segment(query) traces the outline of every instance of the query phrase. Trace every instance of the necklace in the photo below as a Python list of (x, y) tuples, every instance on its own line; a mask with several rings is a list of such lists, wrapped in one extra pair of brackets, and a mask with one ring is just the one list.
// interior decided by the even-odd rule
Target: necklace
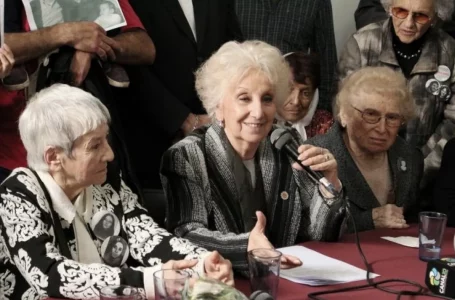
[(409, 55), (405, 54), (399, 50), (397, 48), (395, 43), (394, 46), (393, 44), (395, 50), (398, 55), (399, 56), (405, 59), (409, 59), (407, 60), (417, 57), (421, 52), (422, 48), (419, 49), (416, 53)]

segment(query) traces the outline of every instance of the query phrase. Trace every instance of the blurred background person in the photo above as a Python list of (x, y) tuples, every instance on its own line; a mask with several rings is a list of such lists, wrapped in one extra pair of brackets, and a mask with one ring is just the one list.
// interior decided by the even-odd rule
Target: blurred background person
[[(15, 167), (26, 167), (26, 157), (25, 150), (20, 139), (17, 124), (19, 116), (25, 106), (25, 100), (23, 91), (9, 91), (5, 89), (3, 85), (0, 85), (0, 183), (9, 175)], [(4, 44), (0, 49), (0, 79), (3, 79), (9, 75), (15, 63), (14, 55), (8, 45)]]
[[(258, 248), (283, 247), (310, 240), (336, 241), (340, 235), (345, 215), (340, 195), (333, 195), (311, 180), (307, 173), (294, 169), (288, 155), (271, 145), (270, 136), (277, 108), (288, 98), (291, 71), (278, 49), (261, 41), (247, 41), (243, 43), (227, 42), (196, 72), (196, 88), (204, 106), (213, 121), (211, 125), (203, 127), (170, 148), (163, 156), (161, 172), (164, 187), (168, 201), (167, 225), (170, 231), (198, 245), (218, 251), (232, 262), (234, 269), (244, 272), (247, 268), (247, 251)], [(308, 145), (301, 146), (303, 140), (296, 131), (291, 131), (292, 139), (290, 143), (298, 149), (302, 163), (322, 172), (339, 193), (342, 187), (337, 174), (337, 163), (332, 154), (325, 149)], [(296, 257), (283, 256), (282, 267), (293, 267), (302, 264)]]
[(294, 128), (302, 135), (302, 139), (305, 140), (319, 134), (324, 134), (333, 125), (333, 119), (332, 115), (329, 111), (322, 109), (316, 109), (319, 101), (320, 71), (319, 57), (314, 54), (307, 54), (303, 52), (290, 52), (284, 56), (291, 69), (291, 76), (292, 86), (290, 95), (283, 104), (277, 107), (277, 124), (286, 126), (290, 126)]
[[(440, 29), (436, 25), (439, 20), (444, 21), (450, 19), (454, 8), (454, 0), (382, 0), (383, 7), (390, 15), (389, 19), (362, 28), (349, 39), (340, 58), (338, 69), (339, 80), (343, 79), (353, 71), (368, 66), (386, 66), (402, 72), (406, 78), (415, 103), (417, 108), (416, 117), (408, 121), (406, 127), (401, 128), (399, 133), (411, 146), (421, 149), (424, 156), (424, 172), (422, 186), (427, 206), (431, 207), (431, 189), (435, 173), (440, 165), (442, 150), (441, 146), (449, 139), (455, 136), (455, 41), (452, 37)], [(437, 92), (427, 88), (427, 83), (437, 80), (440, 86)], [(440, 95), (441, 87), (447, 87), (450, 91), (450, 97)]]
[[(66, 85), (56, 84), (38, 93), (31, 99), (19, 120), (20, 134), (27, 151), (28, 168), (17, 168), (0, 186), (0, 267), (15, 284), (8, 289), (10, 299), (32, 298), (71, 298), (76, 299), (97, 298), (100, 288), (120, 283), (145, 289), (146, 298), (154, 298), (153, 272), (162, 268), (192, 268), (200, 275), (210, 277), (233, 285), (231, 264), (216, 253), (211, 253), (171, 234), (157, 225), (138, 202), (138, 196), (127, 186), (118, 170), (112, 169), (110, 163), (115, 156), (107, 140), (110, 118), (107, 108), (94, 96), (77, 88)], [(145, 268), (134, 268), (126, 266), (113, 268), (102, 263), (100, 241), (89, 232), (88, 228), (95, 214), (106, 211), (113, 212), (122, 223), (119, 235), (128, 243), (131, 266), (141, 266)]]
[[(147, 190), (145, 194), (152, 190), (162, 190), (159, 172), (162, 155), (172, 144), (190, 134), (193, 130), (211, 122), (196, 92), (194, 73), (201, 64), (224, 43), (231, 40), (243, 40), (235, 13), (234, 0), (200, 0), (196, 1), (186, 0), (129, 0), (159, 52), (152, 66), (143, 68), (129, 68), (128, 72), (131, 79), (131, 87), (123, 93), (125, 99), (135, 99), (134, 103), (127, 101), (121, 101), (122, 116), (132, 163), (142, 188)], [(153, 141), (153, 147), (144, 146), (144, 136)], [(154, 205), (156, 210), (157, 201), (146, 199), (146, 205)]]
[[(357, 8), (355, 12), (355, 21), (357, 30), (372, 23), (379, 22), (385, 20), (389, 17), (388, 12), (386, 11), (381, 3), (381, 0), (360, 0)], [(452, 16), (448, 19), (444, 21), (438, 22), (442, 29), (446, 32), (453, 37), (455, 37), (455, 16), (452, 12)], [(444, 5), (443, 1), (440, 5)]]
[[(357, 231), (361, 231), (379, 228), (406, 228), (408, 222), (416, 221), (419, 205), (419, 185), (423, 169), (423, 160), (421, 152), (408, 144), (405, 140), (397, 136), (399, 128), (415, 115), (415, 106), (406, 81), (402, 74), (387, 67), (366, 67), (353, 73), (343, 81), (335, 104), (335, 114), (337, 121), (325, 135), (319, 135), (307, 141), (313, 145), (326, 148), (335, 155), (338, 165), (338, 173), (350, 202), (350, 211), (356, 222)], [(349, 229), (353, 232), (353, 224), (348, 220)]]
[(332, 5), (331, 0), (282, 0), (278, 1), (272, 0), (235, 0), (236, 11), (244, 38), (250, 40), (261, 40), (279, 48), (282, 53), (301, 51), (309, 53), (317, 53), (320, 58), (320, 72), (321, 80), (319, 88), (319, 97), (318, 108), (331, 111), (332, 100), (337, 57), (333, 20)]

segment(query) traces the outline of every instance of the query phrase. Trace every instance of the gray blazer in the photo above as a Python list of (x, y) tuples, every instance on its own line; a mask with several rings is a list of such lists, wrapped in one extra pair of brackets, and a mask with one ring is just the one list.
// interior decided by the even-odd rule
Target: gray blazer
[[(223, 128), (213, 125), (198, 130), (172, 147), (164, 154), (161, 169), (162, 182), (168, 199), (167, 226), (172, 232), (210, 250), (218, 250), (221, 254), (232, 262), (234, 268), (241, 271), (247, 269), (247, 249), (249, 232), (245, 232), (240, 202), (242, 198), (239, 194), (233, 169), (232, 160), (227, 151), (230, 145)], [(275, 247), (287, 246), (308, 240), (336, 241), (339, 237), (345, 216), (344, 207), (341, 200), (337, 199), (329, 206), (317, 187), (304, 172), (291, 168), (292, 161), (284, 152), (280, 152), (272, 146), (268, 136), (261, 142), (255, 157), (261, 173), (264, 190), (265, 206), (264, 212), (267, 218), (267, 226), (266, 235)], [(297, 132), (293, 132), (295, 145), (302, 144), (301, 138)]]
[[(357, 230), (360, 231), (375, 229), (372, 217), (372, 209), (380, 206), (380, 204), (352, 158), (345, 144), (342, 135), (344, 131), (337, 121), (325, 135), (318, 135), (306, 142), (310, 144), (326, 148), (332, 152), (336, 159), (338, 164), (338, 176), (343, 184), (345, 193), (350, 202), (350, 209), (356, 223)], [(420, 181), (422, 176), (423, 168), (423, 157), (420, 151), (416, 148), (411, 148), (401, 137), (397, 137), (396, 141), (391, 147), (388, 152), (389, 165), (393, 175), (395, 187), (396, 205), (404, 208), (405, 217), (408, 223), (416, 220), (419, 207), (418, 198)], [(349, 231), (353, 231), (352, 220), (347, 220)]]

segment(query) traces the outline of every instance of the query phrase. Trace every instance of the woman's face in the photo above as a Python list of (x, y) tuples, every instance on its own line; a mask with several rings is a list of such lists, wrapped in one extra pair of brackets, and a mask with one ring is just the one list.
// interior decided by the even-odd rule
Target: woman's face
[(435, 82), (431, 84), (431, 90), (432, 92), (436, 92), (438, 89), (438, 84)]
[[(354, 95), (350, 98), (351, 102), (344, 104), (340, 115), (342, 123), (346, 124), (347, 135), (349, 139), (349, 143), (357, 149), (364, 153), (375, 154), (386, 151), (392, 146), (396, 139), (400, 127), (391, 127), (386, 124), (386, 120), (384, 116), (388, 115), (400, 116), (401, 114), (397, 99), (381, 96), (383, 95), (361, 93), (360, 95)], [(382, 117), (378, 123), (374, 124), (370, 124), (363, 120), (361, 113), (354, 108), (354, 107), (362, 111), (366, 110), (373, 113), (379, 113)]]
[(390, 9), (390, 13), (392, 14), (392, 8), (394, 7), (403, 9), (409, 12), (407, 18), (402, 19), (392, 16), (393, 25), (395, 30), (396, 34), (402, 43), (408, 44), (418, 39), (424, 35), (426, 31), (431, 27), (432, 20), (425, 24), (420, 24), (414, 21), (413, 14), (417, 13), (421, 13), (427, 15), (433, 20), (435, 16), (435, 0), (394, 0)]
[(122, 255), (123, 249), (124, 247), (122, 243), (121, 242), (117, 242), (112, 249), (112, 256), (113, 258), (117, 258)]
[(237, 146), (243, 148), (259, 144), (267, 135), (271, 129), (276, 111), (275, 100), (275, 90), (265, 75), (260, 72), (250, 72), (235, 86), (230, 88), (221, 102), (216, 111), (216, 116), (218, 120), (224, 121), (225, 131), (228, 138), (233, 147), (237, 150)]
[(65, 181), (69, 184), (81, 187), (86, 187), (95, 184), (101, 184), (105, 182), (107, 173), (107, 163), (113, 160), (114, 156), (111, 148), (108, 143), (107, 137), (108, 133), (108, 124), (102, 124), (96, 129), (78, 138), (74, 143), (72, 151), (71, 150), (72, 157), (70, 157), (63, 155), (61, 163), (63, 176), (65, 177)]
[(304, 118), (308, 112), (309, 108), (314, 96), (315, 90), (311, 81), (307, 80), (306, 84), (299, 83), (293, 80), (291, 93), (282, 107), (277, 108), (279, 115), (287, 121), (294, 123)]
[(107, 215), (104, 219), (102, 224), (104, 229), (108, 229), (112, 227), (113, 223), (113, 217), (109, 215)]

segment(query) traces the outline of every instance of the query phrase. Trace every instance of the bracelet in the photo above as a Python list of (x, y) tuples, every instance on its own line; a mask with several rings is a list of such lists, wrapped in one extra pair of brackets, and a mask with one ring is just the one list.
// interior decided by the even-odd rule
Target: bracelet
[(199, 121), (199, 115), (197, 115), (195, 116), (195, 120), (192, 130), (195, 131), (193, 130), (197, 129)]

